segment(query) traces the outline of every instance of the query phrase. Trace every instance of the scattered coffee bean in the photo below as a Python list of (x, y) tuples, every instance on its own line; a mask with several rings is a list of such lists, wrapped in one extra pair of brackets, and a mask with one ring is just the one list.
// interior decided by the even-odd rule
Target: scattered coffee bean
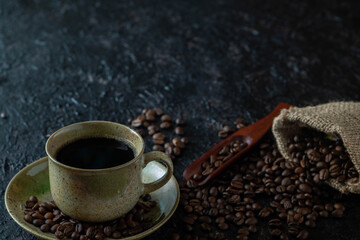
[(166, 114), (165, 114), (161, 117), (161, 121), (164, 122), (169, 122), (173, 119), (172, 118), (170, 115)]

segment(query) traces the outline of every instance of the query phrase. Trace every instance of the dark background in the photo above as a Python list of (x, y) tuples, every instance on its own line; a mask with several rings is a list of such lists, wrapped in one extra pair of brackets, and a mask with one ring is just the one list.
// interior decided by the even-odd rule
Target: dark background
[[(185, 129), (192, 143), (175, 162), (175, 175), (179, 181), (185, 166), (198, 157), (217, 141), (217, 131), (224, 123), (231, 123), (236, 117), (243, 117), (248, 124), (264, 116), (281, 101), (300, 106), (317, 104), (337, 100), (359, 101), (360, 97), (360, 28), (360, 1), (312, 1), (260, 1), (256, 0), (174, 1), (147, 0), (135, 1), (96, 1), (0, 0), (0, 112), (4, 112), (9, 117), (0, 120), (0, 189), (2, 197), (9, 180), (24, 166), (45, 155), (44, 146), (48, 134), (61, 127), (75, 122), (100, 119), (126, 123), (127, 118), (137, 116), (143, 107), (160, 107), (174, 116), (183, 116), (188, 123)], [(312, 239), (360, 239), (360, 197), (348, 195), (345, 199), (346, 212), (343, 220), (328, 219), (319, 222), (317, 229), (311, 232)], [(5, 205), (0, 203), (0, 239), (35, 239), (19, 227), (6, 212)], [(167, 225), (147, 239), (167, 239), (179, 217), (177, 213)]]

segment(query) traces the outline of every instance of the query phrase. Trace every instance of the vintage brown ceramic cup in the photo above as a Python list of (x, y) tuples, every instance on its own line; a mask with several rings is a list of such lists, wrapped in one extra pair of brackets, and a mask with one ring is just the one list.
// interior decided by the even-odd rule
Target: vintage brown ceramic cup
[[(111, 220), (119, 217), (123, 215), (133, 208), (137, 202), (141, 194), (152, 192), (166, 184), (171, 177), (173, 172), (173, 165), (171, 160), (166, 154), (156, 151), (144, 153), (144, 141), (140, 135), (128, 127), (117, 123), (102, 121), (90, 121), (88, 122), (81, 122), (67, 126), (57, 131), (51, 135), (46, 144), (46, 151), (48, 156), (49, 166), (50, 189), (53, 199), (59, 208), (67, 215), (73, 218), (85, 221), (94, 222), (99, 222)], [(81, 169), (62, 164), (56, 160), (56, 155), (59, 150), (66, 145), (77, 140), (92, 137), (103, 137), (116, 139), (125, 142), (134, 148), (135, 158), (123, 164), (111, 168), (99, 169)], [(159, 161), (167, 166), (167, 171), (164, 176), (154, 182), (146, 184), (142, 182), (142, 170), (150, 161)]]

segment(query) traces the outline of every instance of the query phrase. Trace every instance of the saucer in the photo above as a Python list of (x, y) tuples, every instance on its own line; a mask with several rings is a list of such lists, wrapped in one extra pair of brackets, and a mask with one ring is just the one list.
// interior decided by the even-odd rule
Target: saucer
[[(42, 239), (55, 240), (57, 239), (54, 234), (41, 232), (40, 228), (28, 223), (24, 220), (24, 202), (32, 195), (37, 196), (40, 202), (49, 201), (53, 198), (51, 198), (48, 170), (48, 161), (46, 156), (28, 165), (15, 175), (8, 185), (5, 194), (5, 202), (7, 210), (13, 219), (24, 229), (30, 233)], [(154, 200), (158, 203), (157, 207), (152, 210), (147, 214), (153, 218), (153, 226), (149, 229), (138, 234), (123, 239), (129, 240), (140, 239), (152, 233), (161, 227), (174, 213), (179, 202), (180, 196), (179, 186), (174, 176), (172, 176), (168, 183), (159, 189), (151, 193), (152, 200)], [(159, 179), (166, 171), (166, 167), (159, 163), (153, 161), (146, 166), (143, 170), (143, 181), (146, 183)], [(109, 240), (113, 238), (105, 238)]]

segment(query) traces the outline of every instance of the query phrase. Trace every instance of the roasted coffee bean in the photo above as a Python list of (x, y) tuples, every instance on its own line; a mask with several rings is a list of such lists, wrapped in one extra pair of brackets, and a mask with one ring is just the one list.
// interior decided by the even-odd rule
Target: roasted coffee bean
[(156, 119), (156, 114), (155, 110), (151, 109), (150, 109), (146, 111), (145, 116), (147, 121), (155, 121)]
[(54, 216), (52, 212), (47, 212), (44, 216), (45, 219), (52, 219)]
[(258, 223), (258, 221), (255, 217), (251, 217), (247, 219), (246, 218), (245, 224), (249, 225), (253, 225)]
[(257, 228), (255, 224), (249, 226), (249, 231), (254, 233), (257, 232)]
[(70, 239), (75, 239), (73, 240), (78, 239), (79, 239), (80, 235), (78, 232), (73, 232), (70, 237), (72, 238)]
[(163, 122), (160, 124), (160, 128), (165, 129), (167, 129), (171, 127), (171, 123), (166, 121), (167, 122)]
[(229, 227), (229, 225), (227, 223), (223, 222), (224, 223), (219, 223), (218, 226), (218, 228), (224, 231), (228, 229)]
[(132, 120), (131, 125), (131, 127), (140, 127), (142, 125), (143, 121), (137, 118), (137, 119)]
[(183, 135), (184, 133), (184, 132), (183, 128), (179, 127), (176, 127), (174, 130), (174, 132), (178, 135)]
[(279, 239), (284, 240), (288, 240), (289, 238), (287, 234), (285, 233), (281, 233), (280, 237), (279, 238)]
[(79, 239), (82, 240), (89, 240), (89, 238), (85, 235), (81, 235)]
[(304, 229), (305, 230), (300, 231), (298, 235), (297, 234), (297, 239), (307, 239), (309, 235), (308, 231)]
[(272, 214), (273, 212), (272, 208), (267, 207), (265, 208), (264, 208), (260, 211), (258, 215), (263, 218), (268, 218), (266, 217), (270, 216), (271, 212)]
[(282, 233), (280, 229), (275, 228), (275, 229), (270, 230), (270, 234), (273, 236), (280, 236)]
[(35, 196), (30, 196), (28, 200), (34, 203), (37, 203), (38, 201), (37, 197)]
[(180, 240), (181, 238), (180, 234), (176, 233), (172, 233), (170, 239), (171, 240)]
[(342, 218), (343, 216), (343, 211), (340, 209), (335, 209), (335, 210), (331, 212), (332, 216), (336, 217), (337, 218)]
[(40, 227), (40, 230), (43, 232), (49, 232), (50, 228), (50, 225), (46, 224), (42, 224)]
[(113, 232), (113, 230), (111, 226), (106, 226), (104, 229), (104, 233), (107, 237), (111, 237)]
[(157, 116), (161, 116), (163, 114), (163, 110), (161, 108), (157, 108), (156, 107), (155, 112)]
[(38, 227), (40, 227), (43, 223), (44, 225), (44, 220), (40, 219), (34, 219), (32, 222), (32, 224)]
[(278, 227), (282, 225), (281, 220), (279, 219), (271, 219), (270, 221), (269, 219), (268, 225), (271, 227)]
[(65, 235), (64, 233), (60, 231), (56, 231), (55, 234), (55, 235), (58, 239), (62, 239), (66, 236)]
[(218, 132), (218, 137), (222, 138), (226, 138), (228, 136), (228, 132), (223, 130), (222, 130)]
[(164, 147), (160, 145), (155, 144), (152, 148), (154, 151), (164, 151)]
[(112, 238), (118, 239), (122, 237), (121, 233), (118, 231), (116, 231), (112, 233)]
[(50, 229), (50, 232), (55, 233), (60, 225), (61, 224), (57, 224), (53, 225)]
[(166, 114), (164, 114), (163, 116), (162, 114), (161, 121), (165, 122), (169, 122), (173, 119), (172, 118), (170, 115)]
[(200, 225), (202, 230), (207, 232), (211, 231), (211, 226), (207, 223), (201, 223)]
[(305, 224), (307, 227), (314, 228), (316, 227), (316, 224), (314, 220), (309, 220), (305, 221)]
[(33, 219), (31, 215), (30, 214), (26, 214), (24, 217), (25, 221), (30, 222), (28, 223), (32, 223)]
[(342, 211), (345, 211), (345, 208), (343, 204), (339, 203), (335, 203), (334, 206), (335, 209), (338, 209)]

